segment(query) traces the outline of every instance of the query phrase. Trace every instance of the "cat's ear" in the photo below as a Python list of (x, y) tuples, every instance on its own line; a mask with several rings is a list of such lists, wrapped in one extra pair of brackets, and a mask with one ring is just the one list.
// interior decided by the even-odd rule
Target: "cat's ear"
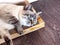
[(42, 14), (41, 10), (40, 12), (37, 12), (36, 14), (38, 17), (41, 13)]
[(32, 6), (33, 5), (29, 4), (25, 6), (24, 9), (25, 10), (32, 10)]

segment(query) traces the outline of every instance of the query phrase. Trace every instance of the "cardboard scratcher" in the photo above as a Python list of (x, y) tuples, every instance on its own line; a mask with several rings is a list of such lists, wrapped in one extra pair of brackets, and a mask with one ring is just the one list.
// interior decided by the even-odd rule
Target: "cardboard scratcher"
[[(16, 38), (24, 35), (35, 31), (44, 27), (45, 27), (45, 23), (40, 16), (39, 16), (37, 20), (38, 20), (38, 24), (37, 24), (32, 27), (27, 28), (23, 30), (23, 33), (21, 35), (19, 34), (14, 30), (10, 31), (11, 35), (11, 39), (15, 39)], [(0, 36), (0, 44), (1, 44), (5, 42), (4, 39), (3, 40)], [(22, 11), (23, 12), (21, 9), (20, 15), (22, 15)], [(28, 4), (27, 0), (25, 3)], [(36, 12), (34, 9), (33, 7), (33, 11)], [(21, 8), (22, 8), (22, 7), (21, 6)]]

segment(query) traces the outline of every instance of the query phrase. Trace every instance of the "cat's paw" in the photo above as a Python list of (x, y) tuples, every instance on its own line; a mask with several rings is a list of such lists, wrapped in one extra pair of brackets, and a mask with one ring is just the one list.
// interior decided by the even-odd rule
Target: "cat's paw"
[(19, 31), (21, 30), (17, 31), (20, 35), (24, 32), (23, 31)]

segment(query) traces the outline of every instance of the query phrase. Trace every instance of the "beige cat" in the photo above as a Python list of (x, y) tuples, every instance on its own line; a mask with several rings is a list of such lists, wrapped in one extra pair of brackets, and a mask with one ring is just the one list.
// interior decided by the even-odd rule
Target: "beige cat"
[[(8, 30), (12, 30), (10, 29), (16, 28), (18, 33), (21, 33), (23, 30), (22, 25), (25, 26), (29, 26), (27, 27), (34, 26), (37, 22), (37, 16), (41, 13), (35, 13), (29, 9), (33, 9), (28, 6), (26, 10), (25, 9), (21, 17), (20, 12), (21, 12), (20, 8), (21, 6), (19, 6), (11, 4), (0, 4), (0, 26), (1, 30), (0, 31), (3, 35), (4, 36), (2, 37), (7, 36), (11, 41), (12, 42), (9, 32), (10, 31), (6, 32)], [(23, 8), (24, 7), (22, 7), (22, 8)], [(2, 28), (1, 29), (1, 27), (2, 27)], [(6, 31), (5, 32), (5, 30), (6, 30)], [(11, 42), (11, 44), (12, 44), (12, 43)]]

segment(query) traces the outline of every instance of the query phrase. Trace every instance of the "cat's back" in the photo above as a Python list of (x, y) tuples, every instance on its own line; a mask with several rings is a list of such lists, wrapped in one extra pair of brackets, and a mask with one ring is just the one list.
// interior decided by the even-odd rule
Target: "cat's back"
[(12, 9), (18, 8), (17, 7), (17, 5), (11, 4), (2, 4), (1, 2), (0, 6), (0, 10)]
[(0, 18), (2, 15), (5, 16), (5, 14), (9, 13), (17, 18), (18, 18), (18, 13), (20, 8), (21, 7), (13, 4), (0, 4)]

